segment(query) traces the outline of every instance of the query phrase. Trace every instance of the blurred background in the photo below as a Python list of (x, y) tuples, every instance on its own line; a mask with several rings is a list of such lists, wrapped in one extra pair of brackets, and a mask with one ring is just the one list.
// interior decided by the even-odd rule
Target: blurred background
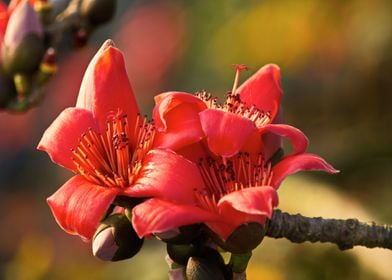
[[(89, 244), (83, 243), (78, 237), (67, 235), (57, 225), (44, 200), (66, 181), (72, 174), (52, 163), (47, 155), (35, 149), (43, 132), (64, 108), (74, 105), (83, 74), (89, 61), (105, 39), (112, 38), (125, 55), (128, 73), (142, 111), (147, 114), (152, 110), (154, 94), (170, 90), (193, 92), (204, 89), (222, 97), (232, 86), (234, 75), (233, 63), (246, 63), (251, 69), (243, 74), (243, 80), (265, 64), (272, 62), (280, 65), (282, 76), (284, 121), (301, 129), (311, 140), (309, 150), (322, 156), (342, 172), (335, 176), (316, 173), (298, 174), (286, 180), (279, 191), (282, 210), (306, 215), (340, 218), (356, 217), (364, 221), (392, 224), (392, 2), (387, 0), (329, 1), (316, 0), (308, 1), (266, 1), (216, 0), (212, 1), (119, 1), (115, 19), (95, 32), (87, 47), (66, 54), (60, 58), (58, 73), (49, 84), (46, 98), (40, 106), (24, 114), (0, 113), (0, 279), (167, 279), (164, 259), (165, 251), (160, 243), (149, 239), (141, 252), (133, 259), (116, 263), (106, 263), (93, 258)], [(293, 244), (286, 240), (274, 240), (267, 238), (255, 251), (248, 272), (248, 279), (392, 279), (392, 250), (358, 248), (342, 252), (333, 244)]]

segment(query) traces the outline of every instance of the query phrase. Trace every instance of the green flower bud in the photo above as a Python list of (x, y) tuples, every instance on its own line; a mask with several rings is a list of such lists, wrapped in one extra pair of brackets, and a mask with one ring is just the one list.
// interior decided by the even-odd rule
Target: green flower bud
[(143, 245), (143, 239), (139, 239), (127, 217), (122, 214), (115, 214), (108, 217), (101, 223), (94, 236), (92, 244), (93, 255), (105, 261), (117, 261), (130, 258), (137, 254)]
[(37, 69), (41, 61), (44, 52), (43, 33), (43, 29), (37, 15), (27, 0), (25, 0), (16, 7), (9, 20), (5, 34), (2, 51), (2, 55), (3, 69), (7, 75), (12, 76), (17, 73), (24, 72), (32, 72)]
[(81, 7), (81, 15), (87, 19), (92, 26), (97, 26), (106, 22), (110, 20), (113, 16), (115, 12), (116, 6), (116, 0), (83, 0)]

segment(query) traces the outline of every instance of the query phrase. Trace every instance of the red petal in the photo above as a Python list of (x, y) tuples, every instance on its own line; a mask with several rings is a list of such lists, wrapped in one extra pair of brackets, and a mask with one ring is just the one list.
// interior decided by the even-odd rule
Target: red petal
[(190, 161), (179, 155), (169, 150), (151, 150), (147, 155), (143, 162), (143, 166), (134, 185), (124, 191), (124, 194), (136, 197), (162, 197), (183, 203), (190, 203), (194, 201), (194, 190), (203, 187), (203, 182), (197, 166)]
[(90, 112), (79, 108), (68, 108), (63, 111), (60, 114), (47, 129), (37, 147), (39, 150), (46, 151), (49, 155), (52, 161), (71, 170), (76, 170), (75, 166), (72, 161), (73, 154), (70, 150), (76, 147), (81, 136), (89, 128), (96, 130), (96, 125)]
[(129, 123), (131, 125), (135, 123), (137, 115), (139, 111), (131, 85), (128, 79), (127, 73), (125, 68), (124, 59), (121, 51), (114, 47), (112, 41), (107, 40), (91, 61), (85, 73), (80, 89), (76, 107), (84, 108), (93, 112), (93, 116), (98, 120), (101, 128), (104, 129), (108, 114), (115, 114), (120, 110), (128, 115)]
[(280, 184), (284, 178), (299, 171), (303, 171), (307, 170), (312, 171), (323, 171), (334, 174), (340, 172), (335, 169), (322, 158), (314, 154), (299, 154), (301, 155), (290, 156), (285, 158), (273, 167), (273, 172), (272, 183), (275, 188), (278, 188)]
[[(278, 135), (268, 132), (267, 133), (263, 133), (262, 137), (262, 141), (265, 148), (264, 149), (263, 153), (264, 159), (268, 161), (278, 150), (278, 149), (282, 148), (283, 144), (282, 137)], [(279, 110), (272, 123), (277, 124), (282, 123), (282, 110), (281, 106), (280, 106)]]
[(47, 200), (48, 203), (57, 222), (63, 230), (71, 234), (79, 235), (86, 241), (90, 240), (94, 234), (100, 221), (106, 212), (108, 208), (118, 193), (118, 189), (114, 188), (108, 188), (93, 184), (89, 182), (81, 175), (76, 175), (68, 181), (58, 190), (51, 196)]
[(3, 39), (6, 29), (8, 21), (9, 15), (7, 10), (7, 6), (2, 2), (0, 2), (0, 47), (1, 47)]
[(263, 215), (269, 217), (271, 217), (274, 206), (275, 208), (278, 204), (278, 198), (276, 190), (274, 188), (267, 186), (261, 186), (259, 187), (253, 187), (240, 190), (226, 195), (219, 200), (218, 206), (221, 210), (223, 214), (227, 208), (233, 208), (239, 211), (247, 214), (256, 215)]
[(180, 226), (211, 221), (218, 220), (219, 216), (192, 205), (177, 204), (167, 201), (153, 198), (142, 203), (133, 208), (132, 215), (132, 223), (135, 230), (139, 237), (142, 237), (152, 233), (156, 233), (163, 232), (180, 227)]
[[(287, 138), (293, 145), (293, 152), (289, 155), (294, 155), (304, 153), (308, 146), (308, 140), (304, 133), (298, 129), (292, 126), (283, 124), (269, 124), (260, 128), (261, 133), (270, 132), (276, 135), (282, 136)], [(270, 152), (269, 149), (276, 151), (276, 145), (270, 146), (265, 146), (265, 153), (268, 154)], [(268, 145), (268, 141), (265, 145)]]
[(200, 125), (200, 122), (198, 113), (206, 108), (206, 105), (198, 98), (190, 94), (179, 92), (166, 92), (155, 97), (156, 105), (153, 112), (153, 118), (157, 128), (157, 130), (161, 132), (156, 135), (155, 146), (161, 148), (169, 148), (175, 150), (196, 142), (202, 139), (204, 135)]
[(226, 239), (236, 228), (242, 224), (250, 222), (257, 222), (261, 224), (265, 223), (266, 217), (272, 217), (273, 208), (277, 206), (278, 202), (278, 197), (275, 189), (268, 186), (262, 186), (258, 187), (255, 187), (243, 189), (239, 191), (233, 192), (221, 198), (218, 204), (219, 211), (221, 216), (221, 223), (208, 223), (208, 226), (222, 238)]
[(210, 150), (217, 155), (225, 157), (230, 157), (239, 152), (246, 142), (256, 129), (254, 123), (248, 119), (235, 114), (213, 109), (208, 109), (199, 113), (202, 128), (207, 138), (208, 145)]
[[(259, 131), (257, 130), (254, 131), (254, 132), (250, 134), (246, 141), (241, 149), (241, 152), (247, 152), (256, 160), (260, 152), (262, 152), (264, 144), (262, 140), (262, 136), (261, 136)], [(264, 155), (263, 156), (266, 158)]]
[(241, 101), (245, 102), (249, 107), (255, 105), (257, 108), (266, 112), (270, 112), (273, 120), (279, 108), (279, 106), (281, 101), (282, 91), (280, 84), (280, 70), (278, 66), (273, 64), (268, 64), (261, 68), (258, 72), (253, 75), (240, 86), (237, 91), (240, 95)]

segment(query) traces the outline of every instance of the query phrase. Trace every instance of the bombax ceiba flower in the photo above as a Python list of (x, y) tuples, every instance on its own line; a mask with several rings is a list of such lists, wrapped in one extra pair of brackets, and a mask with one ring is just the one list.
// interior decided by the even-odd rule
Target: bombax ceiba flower
[(282, 94), (280, 83), (280, 68), (272, 63), (263, 67), (238, 88), (239, 73), (245, 68), (238, 64), (235, 80), (232, 91), (228, 94), (225, 102), (220, 105), (212, 95), (205, 92), (200, 92), (195, 95), (182, 92), (166, 92), (155, 97), (156, 105), (154, 109), (153, 116), (158, 132), (156, 139), (157, 146), (164, 148), (168, 147), (188, 156), (191, 149), (191, 156), (196, 148), (200, 150), (200, 144), (205, 146), (216, 155), (224, 157), (230, 157), (241, 151), (250, 153), (252, 155), (262, 152), (265, 158), (269, 159), (281, 146), (281, 137), (286, 137), (293, 145), (293, 154), (299, 154), (305, 152), (308, 144), (307, 138), (301, 131), (294, 127), (286, 124), (280, 124), (280, 105)]
[(163, 196), (190, 202), (194, 197), (186, 188), (192, 189), (199, 186), (196, 166), (184, 158), (168, 150), (152, 150), (155, 132), (153, 125), (147, 122), (145, 117), (140, 116), (139, 111), (132, 88), (127, 76), (122, 53), (108, 39), (89, 64), (83, 79), (75, 107), (65, 109), (46, 130), (37, 148), (46, 151), (54, 162), (77, 173), (52, 195), (47, 200), (57, 222), (66, 232), (79, 235), (85, 240), (91, 240), (99, 223), (117, 196), (138, 197), (158, 197)]
[(331, 173), (336, 173), (335, 169), (323, 160), (311, 154), (305, 154), (289, 157), (272, 166), (270, 162), (266, 162), (260, 153), (257, 160), (253, 161), (248, 153), (240, 153), (229, 159), (217, 159), (209, 158), (200, 160), (198, 164), (199, 172), (203, 185), (202, 189), (192, 189), (193, 200), (190, 204), (180, 200), (174, 200), (167, 198), (153, 198), (133, 208), (133, 226), (140, 237), (155, 233), (162, 233), (186, 225), (197, 223), (204, 223), (224, 241), (241, 225), (247, 223), (258, 223), (263, 226), (267, 219), (271, 218), (273, 210), (278, 204), (277, 190), (284, 177), (301, 170), (321, 170)]
[[(272, 214), (273, 210), (278, 204), (277, 190), (284, 177), (302, 170), (319, 170), (331, 173), (337, 173), (335, 169), (319, 156), (305, 153), (308, 145), (308, 138), (297, 128), (284, 124), (277, 124), (281, 102), (280, 71), (276, 65), (270, 64), (262, 68), (238, 88), (239, 72), (245, 68), (241, 65), (237, 66), (237, 72), (233, 88), (223, 105), (219, 105), (214, 97), (204, 92), (194, 95), (178, 92), (169, 92), (157, 96), (153, 115), (159, 131), (156, 140), (157, 146), (172, 148), (189, 157), (197, 164), (203, 185), (202, 190), (192, 190), (194, 199), (192, 203), (185, 203), (180, 200), (172, 200), (168, 198), (153, 198), (133, 208), (133, 222), (136, 232), (141, 236), (168, 231), (174, 228), (195, 223), (204, 223), (224, 241), (240, 226), (249, 223), (256, 223), (263, 225)], [(293, 146), (293, 152), (285, 156), (273, 166), (271, 156), (281, 147), (281, 136), (287, 137)]]

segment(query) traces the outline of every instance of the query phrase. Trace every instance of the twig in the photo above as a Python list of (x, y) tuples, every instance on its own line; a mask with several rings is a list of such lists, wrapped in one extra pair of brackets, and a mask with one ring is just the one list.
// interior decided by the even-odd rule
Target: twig
[(336, 244), (342, 250), (350, 249), (356, 246), (364, 246), (370, 248), (378, 247), (392, 249), (392, 225), (377, 225), (374, 223), (365, 223), (361, 222), (356, 219), (349, 219), (345, 220), (339, 219), (326, 219), (319, 217), (309, 218), (299, 214), (293, 215), (285, 213), (280, 210), (275, 210), (269, 224), (266, 236), (274, 238), (285, 238), (295, 243), (302, 243), (306, 241), (315, 242), (328, 242)]

